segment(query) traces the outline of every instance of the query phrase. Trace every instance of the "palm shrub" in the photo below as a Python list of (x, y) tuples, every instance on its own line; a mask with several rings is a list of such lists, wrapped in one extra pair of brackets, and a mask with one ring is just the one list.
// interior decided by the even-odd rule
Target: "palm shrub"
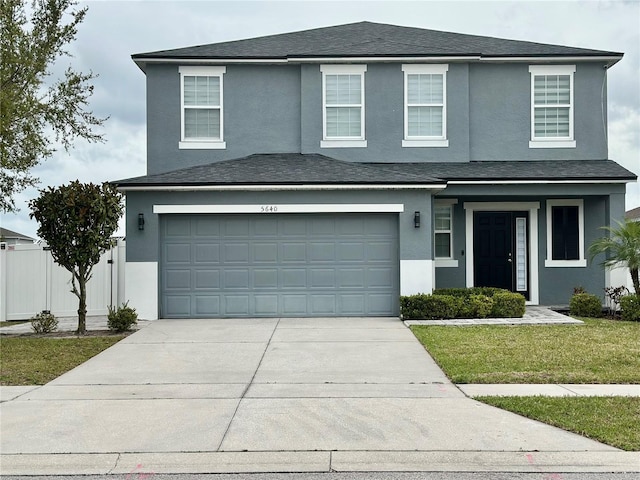
[(640, 294), (640, 280), (639, 276), (640, 262), (640, 223), (628, 219), (623, 222), (618, 222), (618, 227), (600, 227), (609, 233), (609, 235), (598, 239), (591, 244), (589, 251), (592, 261), (595, 256), (602, 254), (606, 254), (605, 259), (600, 263), (605, 267), (625, 266), (629, 268), (636, 296)]

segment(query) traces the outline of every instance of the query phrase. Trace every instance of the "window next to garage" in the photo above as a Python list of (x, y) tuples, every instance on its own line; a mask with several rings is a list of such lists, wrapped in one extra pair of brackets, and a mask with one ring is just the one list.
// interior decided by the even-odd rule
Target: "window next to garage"
[(179, 149), (226, 149), (223, 132), (223, 75), (226, 71), (226, 67), (196, 66), (179, 66), (180, 80), (181, 110), (181, 138), (179, 144)]
[(434, 201), (434, 245), (435, 267), (458, 267), (458, 261), (454, 258), (453, 235), (453, 218), (454, 204), (458, 202), (454, 199), (443, 199)]
[(551, 267), (586, 267), (586, 262), (584, 255), (584, 217), (583, 200), (577, 199), (573, 200), (547, 200), (547, 258), (544, 266)]
[(574, 148), (576, 144), (574, 136), (574, 79), (575, 65), (562, 65), (558, 66), (530, 66), (529, 71), (531, 75), (531, 140), (529, 144), (529, 148)]
[(447, 131), (446, 86), (446, 74), (449, 66), (445, 64), (427, 65), (419, 65), (408, 64), (401, 66), (404, 73), (404, 137), (402, 147), (448, 147)]
[(321, 65), (322, 79), (323, 125), (323, 137), (321, 143), (322, 148), (367, 147), (367, 142), (365, 138), (365, 111), (364, 94), (365, 88), (364, 77), (367, 69), (366, 65)]

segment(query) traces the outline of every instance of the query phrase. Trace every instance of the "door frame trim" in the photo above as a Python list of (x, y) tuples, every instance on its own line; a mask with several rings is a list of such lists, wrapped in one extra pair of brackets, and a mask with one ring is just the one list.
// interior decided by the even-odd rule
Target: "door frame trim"
[(465, 239), (466, 261), (466, 287), (473, 287), (474, 282), (473, 227), (474, 212), (479, 211), (502, 211), (506, 212), (523, 211), (529, 211), (529, 256), (530, 280), (530, 298), (527, 304), (535, 305), (539, 305), (539, 269), (538, 246), (539, 241), (538, 232), (538, 211), (540, 208), (540, 202), (464, 202), (463, 207), (465, 211)]

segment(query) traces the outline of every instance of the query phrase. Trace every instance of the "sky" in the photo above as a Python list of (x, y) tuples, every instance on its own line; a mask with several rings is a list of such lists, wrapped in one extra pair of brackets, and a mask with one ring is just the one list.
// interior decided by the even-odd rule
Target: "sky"
[[(93, 0), (79, 3), (89, 7), (88, 14), (79, 29), (76, 41), (68, 47), (73, 58), (63, 58), (56, 66), (56, 72), (69, 65), (79, 71), (99, 74), (89, 108), (98, 116), (110, 116), (103, 129), (106, 142), (92, 145), (79, 140), (69, 152), (61, 148), (32, 172), (41, 180), (39, 188), (62, 185), (74, 180), (97, 183), (143, 175), (146, 171), (145, 76), (131, 59), (131, 54), (261, 36), (362, 21), (369, 21), (422, 28), (612, 51), (624, 53), (624, 58), (608, 71), (608, 113), (609, 157), (640, 176), (640, 0), (509, 1), (457, 0), (441, 1), (268, 1), (137, 1)], [(29, 218), (28, 200), (38, 197), (38, 189), (30, 188), (16, 196), (19, 213), (0, 215), (1, 226), (35, 238), (38, 224)], [(626, 210), (640, 206), (640, 183), (627, 184)], [(118, 235), (126, 234), (121, 226)]]

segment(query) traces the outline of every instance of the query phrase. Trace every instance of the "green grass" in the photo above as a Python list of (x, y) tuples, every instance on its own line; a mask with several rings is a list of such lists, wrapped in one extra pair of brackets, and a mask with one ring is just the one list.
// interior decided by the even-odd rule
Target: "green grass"
[(0, 385), (43, 385), (92, 357), (126, 337), (124, 335), (113, 336), (80, 337), (66, 338), (41, 338), (19, 337), (1, 338), (0, 343)]
[(564, 429), (627, 451), (640, 451), (640, 397), (491, 397), (476, 397), (480, 401)]
[(452, 381), (458, 383), (640, 383), (640, 323), (598, 319), (584, 319), (585, 325), (477, 326), (462, 327), (412, 326), (412, 331)]
[(16, 321), (0, 321), (0, 327), (5, 327), (10, 326), (17, 325), (29, 322), (29, 320), (20, 320)]

